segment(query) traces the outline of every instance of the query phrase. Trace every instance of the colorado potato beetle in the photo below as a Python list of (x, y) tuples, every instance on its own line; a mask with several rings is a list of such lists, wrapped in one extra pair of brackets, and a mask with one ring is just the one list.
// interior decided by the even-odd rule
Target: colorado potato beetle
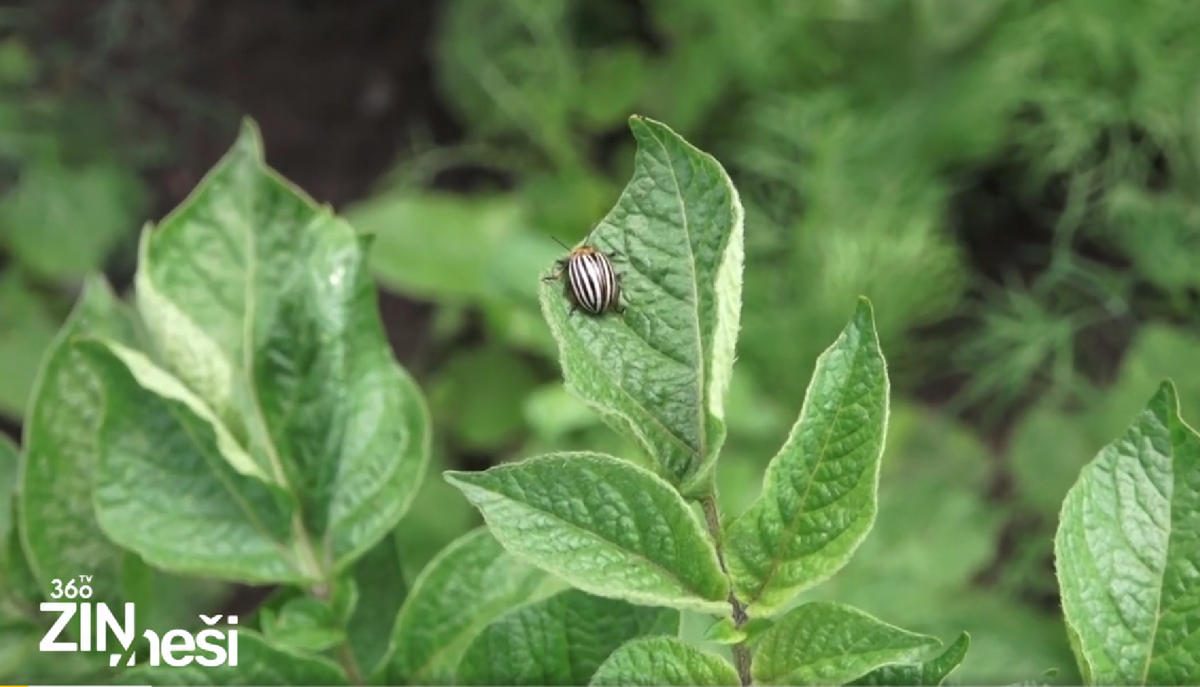
[(571, 313), (578, 309), (596, 317), (612, 310), (620, 314), (626, 309), (620, 303), (621, 292), (620, 279), (608, 256), (589, 243), (584, 243), (573, 249), (568, 248), (570, 254), (556, 262), (557, 269), (554, 274), (544, 277), (545, 282), (564, 278), (565, 292), (572, 305)]

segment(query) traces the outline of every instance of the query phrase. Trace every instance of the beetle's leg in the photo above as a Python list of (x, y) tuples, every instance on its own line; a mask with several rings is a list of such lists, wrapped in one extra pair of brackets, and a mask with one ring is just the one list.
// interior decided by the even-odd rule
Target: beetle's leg
[(560, 260), (555, 263), (555, 268), (551, 274), (542, 277), (542, 281), (545, 282), (557, 281), (561, 278), (565, 265), (564, 261)]

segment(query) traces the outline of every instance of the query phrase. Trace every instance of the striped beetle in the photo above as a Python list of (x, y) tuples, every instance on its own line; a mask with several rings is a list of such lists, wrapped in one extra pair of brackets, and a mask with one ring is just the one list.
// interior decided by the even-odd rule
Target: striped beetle
[(620, 279), (607, 255), (588, 243), (586, 237), (584, 242), (572, 250), (559, 242), (571, 253), (556, 262), (556, 271), (542, 280), (549, 281), (563, 279), (566, 294), (572, 305), (569, 315), (579, 309), (593, 316), (600, 316), (610, 310), (623, 314), (626, 308), (620, 304), (621, 293)]

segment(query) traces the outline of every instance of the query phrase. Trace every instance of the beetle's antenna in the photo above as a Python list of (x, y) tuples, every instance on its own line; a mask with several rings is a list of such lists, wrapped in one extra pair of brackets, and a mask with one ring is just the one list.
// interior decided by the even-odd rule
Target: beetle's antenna
[(551, 235), (550, 238), (567, 251), (573, 250), (556, 237)]
[(598, 221), (594, 223), (585, 237), (585, 242), (591, 244), (591, 239), (594, 233), (598, 228), (601, 222), (602, 221)]

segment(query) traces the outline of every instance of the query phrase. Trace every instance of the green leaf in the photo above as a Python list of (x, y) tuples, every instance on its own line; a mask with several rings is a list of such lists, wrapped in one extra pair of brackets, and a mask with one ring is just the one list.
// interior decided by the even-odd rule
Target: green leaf
[(39, 70), (39, 60), (32, 53), (25, 41), (20, 38), (13, 37), (3, 39), (0, 43), (0, 82), (7, 86), (28, 86), (37, 78)]
[(0, 412), (19, 420), (28, 412), (30, 399), (42, 358), (51, 347), (61, 323), (50, 311), (48, 299), (39, 294), (18, 270), (7, 270), (0, 274)]
[(137, 226), (137, 216), (141, 211), (145, 195), (139, 178), (133, 170), (112, 165), (97, 165), (72, 169), (55, 162), (41, 162), (25, 168), (16, 188), (0, 202), (0, 238), (5, 238), (12, 255), (22, 264), (41, 276), (51, 279), (68, 278), (98, 270), (118, 243)]
[(888, 421), (889, 385), (885, 361), (879, 345), (870, 302), (861, 298), (854, 316), (835, 343), (819, 357), (799, 418), (782, 448), (768, 465), (761, 496), (728, 527), (727, 561), (735, 590), (742, 601), (760, 616), (775, 613), (799, 593), (827, 579), (846, 564), (874, 525), (880, 467)]
[(231, 591), (229, 585), (218, 580), (173, 575), (151, 566), (137, 555), (127, 555), (124, 561), (121, 576), (121, 588), (124, 601), (135, 604), (138, 631), (153, 630), (161, 635), (175, 628), (198, 628), (198, 613), (209, 613), (228, 602)]
[(1200, 550), (1200, 437), (1180, 419), (1175, 386), (1165, 381), (1123, 435), (1103, 449), (1082, 472), (1064, 501), (1055, 543), (1056, 562), (1065, 619), (1076, 636), (1081, 672), (1098, 684), (1186, 684), (1200, 681), (1200, 635), (1193, 630), (1200, 621), (1196, 568)]
[(462, 498), (460, 493), (441, 476), (446, 467), (446, 446), (435, 447), (431, 457), (431, 465), (409, 512), (395, 530), (399, 550), (403, 552), (401, 563), (406, 580), (412, 581), (441, 550), (458, 537), (481, 524), (481, 518), (469, 502)]
[(248, 452), (243, 448), (223, 421), (214, 414), (207, 404), (193, 393), (177, 378), (163, 369), (148, 356), (138, 351), (114, 344), (110, 350), (126, 367), (139, 386), (157, 396), (183, 405), (194, 415), (209, 425), (214, 433), (220, 454), (240, 473), (267, 482), (273, 481), (261, 469)]
[(511, 612), (489, 625), (473, 642), (464, 655), (458, 669), (456, 685), (585, 685), (604, 660), (626, 641), (643, 636), (677, 634), (679, 627), (679, 612), (674, 610), (633, 605), (623, 601), (594, 596), (578, 590), (567, 590), (540, 602)]
[(277, 612), (264, 610), (262, 626), (265, 637), (276, 646), (303, 652), (321, 652), (331, 649), (345, 640), (345, 634), (330, 606), (316, 599), (308, 597), (300, 597), (289, 600)]
[[(329, 609), (333, 619), (341, 627), (346, 626), (358, 605), (359, 599), (359, 589), (355, 578), (348, 574), (332, 580), (331, 588), (325, 590), (326, 596), (323, 600)], [(401, 593), (403, 593), (403, 584), (400, 583)], [(386, 537), (381, 543), (388, 541)]]
[(638, 145), (634, 174), (615, 206), (591, 234), (590, 242), (611, 256), (621, 277), (626, 313), (595, 318), (571, 312), (561, 283), (542, 283), (540, 293), (543, 312), (557, 342), (566, 386), (592, 406), (614, 429), (639, 442), (659, 463), (658, 473), (688, 494), (708, 478), (725, 437), (724, 403), (731, 376), (740, 317), (743, 246), (743, 210), (735, 188), (721, 165), (660, 123), (634, 116), (629, 122)]
[(18, 530), (13, 530), (7, 538), (0, 537), (0, 610), (0, 618), (10, 615), (23, 616), (33, 612), (39, 602), (43, 600), (41, 586), (32, 574), (25, 551), (22, 547)]
[(746, 640), (748, 636), (747, 632), (737, 626), (733, 618), (728, 617), (719, 620), (713, 624), (705, 631), (704, 640), (713, 643), (725, 645), (732, 645), (740, 643)]
[(443, 684), (451, 680), (462, 655), (476, 635), (495, 619), (515, 608), (541, 600), (562, 590), (563, 585), (543, 572), (509, 555), (485, 528), (478, 528), (450, 543), (418, 576), (396, 620), (391, 636), (386, 680), (387, 684)]
[(970, 636), (965, 632), (938, 656), (917, 664), (904, 664), (883, 666), (852, 682), (853, 685), (870, 686), (916, 686), (920, 685), (937, 687), (942, 684), (950, 674), (960, 666), (967, 654), (970, 644)]
[(250, 630), (240, 628), (237, 632), (238, 654), (237, 665), (225, 665), (206, 667), (193, 662), (181, 667), (139, 665), (120, 674), (116, 683), (126, 685), (161, 685), (168, 686), (209, 685), (234, 687), (238, 685), (348, 685), (348, 680), (341, 670), (329, 660), (274, 646), (264, 637)]
[(52, 580), (92, 574), (93, 600), (117, 603), (121, 598), (118, 590), (121, 562), (126, 553), (108, 540), (96, 519), (92, 504), (93, 482), (99, 458), (98, 438), (105, 400), (102, 383), (83, 353), (70, 341), (80, 335), (104, 336), (130, 345), (136, 339), (135, 326), (130, 314), (102, 279), (89, 279), (75, 308), (43, 360), (33, 392), (24, 429), (24, 456), (18, 505), (21, 533), (32, 575), (47, 594), (52, 588)]
[(753, 677), (756, 684), (818, 685), (844, 684), (887, 664), (911, 662), (941, 643), (936, 638), (909, 632), (881, 621), (859, 610), (838, 603), (814, 602), (797, 607), (779, 618), (778, 622), (760, 636), (754, 646)]
[(272, 326), (255, 351), (253, 363), (258, 409), (270, 437), (267, 450), (276, 452), (293, 491), (299, 493), (306, 530), (323, 539), (322, 544), (336, 571), (347, 567), (394, 528), (410, 505), (426, 469), (429, 455), (429, 415), (423, 396), (413, 379), (395, 362), (377, 312), (374, 287), (365, 268), (365, 248), (343, 222), (337, 231), (311, 235), (313, 243), (302, 278), (289, 284), (278, 298)]
[[(563, 2), (517, 2), (494, 4), (487, 0), (464, 0), (448, 5), (441, 19), (434, 46), (439, 92), (460, 121), (469, 122), (471, 130), (481, 136), (499, 136), (505, 141), (517, 136), (529, 139), (540, 157), (567, 162), (580, 153), (576, 150), (563, 150), (574, 142), (567, 135), (567, 109), (579, 87), (575, 61), (576, 46), (571, 39), (568, 4)], [(495, 89), (503, 83), (503, 95)]]
[[(30, 578), (24, 553), (21, 548), (17, 528), (16, 490), (18, 485), (20, 455), (18, 447), (7, 435), (0, 434), (0, 628), (4, 625), (6, 617), (19, 616), (27, 605), (31, 610), (38, 594), (37, 585)], [(4, 659), (0, 658), (0, 668), (4, 667)], [(7, 674), (0, 670), (0, 675)], [(1, 658), (5, 653), (0, 651)]]
[(39, 627), (26, 620), (9, 621), (0, 616), (0, 675), (4, 675), (7, 681), (14, 675), (22, 674), (21, 668), (23, 664), (27, 664), (27, 658), (32, 654), (36, 653), (42, 635)]
[(631, 640), (613, 652), (597, 671), (589, 684), (598, 687), (641, 686), (645, 687), (672, 686), (736, 687), (741, 684), (734, 666), (724, 659), (673, 637), (650, 637)]
[(513, 195), (486, 197), (428, 193), (417, 194), (382, 194), (353, 206), (347, 212), (347, 218), (357, 229), (377, 237), (369, 263), (382, 284), (390, 289), (413, 297), (447, 303), (470, 303), (485, 300), (489, 294), (489, 271), (505, 250), (506, 242), (520, 231), (524, 221), (519, 199)]
[(672, 486), (649, 471), (612, 456), (587, 452), (548, 454), (478, 472), (447, 471), (444, 476), (479, 509), (492, 532), (506, 549), (586, 592), (646, 605), (657, 605), (715, 613), (727, 611), (728, 582), (719, 565), (715, 550), (694, 513)]
[(439, 369), (434, 384), (430, 389), (430, 403), (434, 416), (452, 424), (450, 428), (454, 437), (465, 448), (480, 451), (494, 450), (516, 440), (524, 426), (522, 402), (537, 385), (539, 377), (527, 360), (514, 351), (494, 345), (468, 349), (455, 355)]
[(599, 131), (610, 129), (620, 123), (621, 119), (637, 107), (648, 74), (653, 72), (646, 63), (646, 54), (640, 45), (626, 43), (591, 52), (583, 66), (583, 72), (578, 82), (578, 90), (571, 104), (575, 106), (575, 115), (581, 118), (589, 128)]
[[(193, 413), (184, 403), (157, 395), (139, 384), (126, 363), (136, 360), (128, 350), (89, 339), (76, 345), (88, 357), (103, 387), (103, 420), (97, 449), (99, 458), (94, 497), (96, 515), (108, 539), (137, 553), (154, 566), (177, 573), (251, 583), (314, 582), (321, 576), (294, 535), (291, 508), (266, 484), (237, 472), (222, 456), (213, 426)], [(136, 364), (153, 365), (143, 358)]]
[(19, 461), (19, 448), (6, 434), (0, 434), (0, 545), (4, 544), (13, 530), (14, 501), (17, 485)]
[(358, 600), (349, 618), (346, 629), (350, 647), (356, 662), (364, 675), (375, 675), (381, 667), (381, 661), (385, 659), (392, 630), (407, 593), (401, 563), (401, 551), (394, 533), (383, 539), (356, 563), (351, 572), (357, 591)]
[[(368, 240), (265, 166), (257, 129), (247, 120), (234, 147), (207, 176), (193, 195), (155, 230), (143, 233), (137, 280), (138, 305), (167, 368), (201, 399), (240, 439), (263, 479), (283, 486), (299, 504), (303, 530), (321, 542), (321, 565), (340, 572), (393, 529), (408, 507), (428, 461), (428, 411), (412, 378), (395, 363), (378, 316), (375, 291), (367, 266)], [(245, 474), (247, 467), (224, 451)]]
[(23, 682), (27, 684), (48, 684), (52, 682), (67, 685), (101, 684), (109, 677), (97, 669), (97, 660), (102, 654), (82, 652), (73, 653), (41, 652), (38, 646), (50, 625), (24, 620), (11, 623), (0, 622), (0, 673), (6, 682)]

